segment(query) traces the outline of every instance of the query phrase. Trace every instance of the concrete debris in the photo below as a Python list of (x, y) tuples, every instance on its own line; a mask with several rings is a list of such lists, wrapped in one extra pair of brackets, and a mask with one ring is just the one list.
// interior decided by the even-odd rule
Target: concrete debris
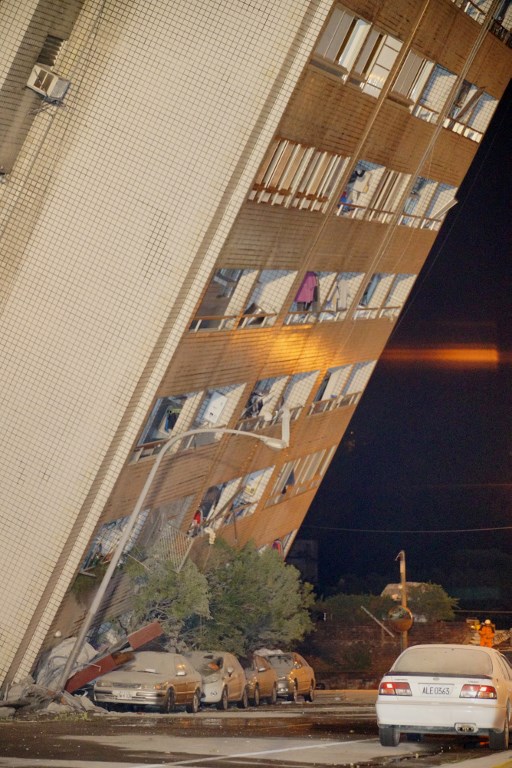
[(69, 715), (86, 713), (107, 714), (105, 709), (98, 707), (85, 695), (73, 695), (66, 692), (57, 693), (49, 689), (31, 682), (26, 679), (22, 683), (18, 683), (12, 686), (6, 699), (0, 701), (0, 719), (23, 718), (32, 715)]
[[(75, 636), (64, 640), (50, 650), (42, 659), (38, 667), (36, 675), (36, 680), (37, 684), (56, 690), (59, 686), (65, 664), (74, 647), (76, 640)], [(97, 655), (97, 651), (88, 643), (84, 643), (76, 661), (77, 668), (86, 665)]]

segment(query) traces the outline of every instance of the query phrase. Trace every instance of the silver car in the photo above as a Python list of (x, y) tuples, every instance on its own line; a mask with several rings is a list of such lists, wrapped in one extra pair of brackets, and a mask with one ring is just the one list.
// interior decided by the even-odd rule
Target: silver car
[(93, 692), (94, 701), (98, 704), (110, 708), (116, 705), (157, 708), (163, 712), (172, 712), (176, 706), (184, 706), (189, 713), (196, 713), (200, 707), (201, 687), (201, 677), (189, 662), (180, 654), (161, 651), (141, 651), (133, 654), (133, 658), (119, 668), (110, 672), (95, 681)]
[(215, 704), (219, 710), (226, 710), (230, 703), (235, 703), (242, 708), (246, 708), (248, 704), (247, 684), (244, 672), (238, 660), (233, 654), (222, 651), (193, 651), (186, 654), (188, 660), (201, 675), (203, 692), (200, 701), (205, 704)]

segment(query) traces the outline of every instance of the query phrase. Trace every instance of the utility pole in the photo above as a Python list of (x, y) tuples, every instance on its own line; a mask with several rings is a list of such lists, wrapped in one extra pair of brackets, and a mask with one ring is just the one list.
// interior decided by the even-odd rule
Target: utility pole
[[(405, 614), (408, 614), (407, 601), (406, 576), (406, 570), (405, 551), (401, 550), (397, 555), (396, 560), (399, 560), (400, 568), (401, 601), (401, 605)], [(408, 642), (408, 634), (407, 630), (401, 631), (401, 651), (403, 651), (407, 648)]]

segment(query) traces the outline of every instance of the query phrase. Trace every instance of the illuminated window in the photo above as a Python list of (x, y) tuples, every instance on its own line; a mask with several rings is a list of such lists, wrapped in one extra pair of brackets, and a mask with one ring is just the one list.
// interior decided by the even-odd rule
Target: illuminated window
[(455, 97), (454, 102), (444, 123), (444, 127), (479, 143), (488, 126), (499, 101), (468, 81), (464, 81)]
[(370, 162), (366, 160), (360, 160), (355, 167), (341, 195), (336, 211), (336, 215), (346, 218), (366, 219), (386, 223), (390, 222), (410, 179), (410, 174), (401, 173)]
[(447, 212), (455, 203), (455, 195), (458, 187), (423, 177), (418, 177), (404, 205), (403, 212), (399, 220), (399, 224), (415, 228), (422, 228), (438, 230), (442, 223)]
[(377, 97), (387, 79), (402, 46), (401, 41), (380, 31), (369, 22), (354, 15), (340, 6), (336, 6), (319, 40), (314, 52), (313, 64), (325, 69), (323, 62), (330, 62), (336, 67), (329, 70), (347, 82), (358, 85), (364, 93)]
[(339, 155), (308, 146), (286, 139), (276, 139), (270, 147), (257, 174), (249, 199), (256, 202), (308, 210), (324, 212), (347, 160)]
[(223, 269), (215, 271), (189, 329), (194, 332), (211, 330), (228, 330), (270, 326), (274, 324), (295, 279), (296, 272), (287, 270)]
[(342, 407), (356, 405), (360, 398), (377, 362), (372, 360), (328, 369), (315, 395), (314, 400), (310, 408), (310, 414), (320, 413)]

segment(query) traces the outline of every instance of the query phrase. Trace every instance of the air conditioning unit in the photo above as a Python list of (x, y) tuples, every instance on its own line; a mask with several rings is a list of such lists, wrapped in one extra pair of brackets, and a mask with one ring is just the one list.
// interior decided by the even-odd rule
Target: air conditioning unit
[(62, 78), (48, 67), (40, 64), (36, 64), (33, 69), (27, 83), (27, 87), (49, 100), (53, 102), (58, 102), (63, 100), (71, 84), (70, 81)]
[(208, 402), (206, 405), (203, 418), (208, 424), (216, 424), (219, 420), (228, 398), (224, 394), (217, 392), (213, 392), (210, 397)]

